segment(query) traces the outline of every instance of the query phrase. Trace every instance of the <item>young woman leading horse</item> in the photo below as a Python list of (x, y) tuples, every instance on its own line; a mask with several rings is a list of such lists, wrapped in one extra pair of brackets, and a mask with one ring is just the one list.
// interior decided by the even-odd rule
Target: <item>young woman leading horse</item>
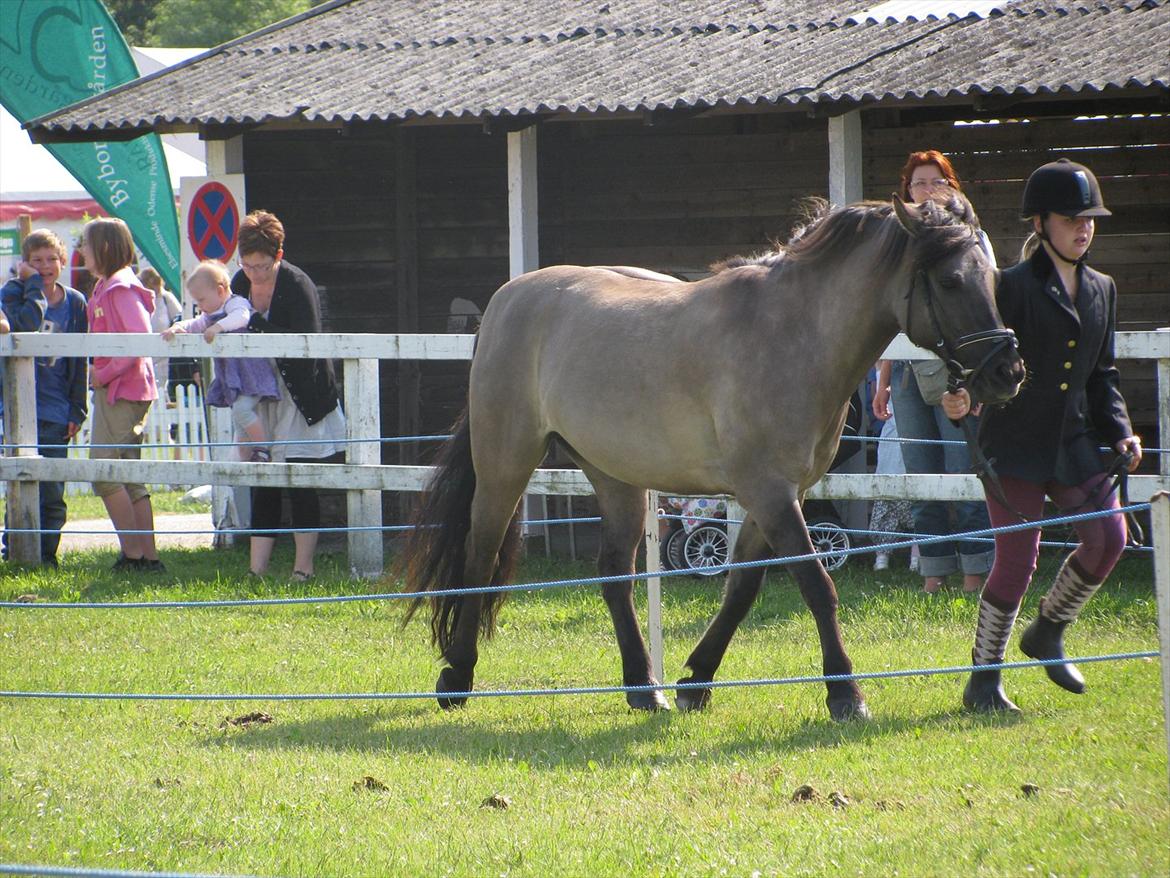
[[(1003, 328), (994, 303), (995, 276), (977, 236), (977, 220), (967, 201), (958, 194), (946, 204), (864, 203), (821, 213), (785, 247), (763, 257), (733, 260), (713, 276), (693, 284), (633, 268), (556, 266), (515, 278), (496, 293), (485, 313), (470, 373), (468, 406), (442, 452), (403, 559), (408, 591), (459, 589), (506, 582), (518, 550), (518, 502), (553, 438), (561, 441), (595, 487), (602, 518), (599, 568), (602, 575), (632, 574), (643, 527), (647, 487), (676, 495), (733, 493), (747, 512), (733, 555), (736, 562), (813, 552), (800, 508), (804, 493), (822, 477), (836, 451), (850, 393), (901, 327), (918, 345), (938, 350), (979, 400), (996, 403), (1014, 396), (1025, 373), (1011, 334)], [(473, 684), (478, 636), (491, 634), (502, 593), (477, 593), (432, 599), (432, 635), (446, 664), (435, 687), (442, 707), (461, 705)], [(682, 682), (711, 682), (734, 632), (761, 588), (764, 569), (732, 570), (720, 609), (686, 663), (691, 673)], [(819, 561), (806, 561), (789, 567), (817, 623), (825, 675), (849, 674), (852, 668), (839, 632), (835, 586)], [(603, 586), (617, 636), (625, 685), (658, 685), (634, 609), (632, 582)], [(827, 704), (835, 720), (869, 713), (854, 682), (829, 682)], [(683, 358), (662, 369), (661, 353), (711, 346), (731, 354), (715, 368)], [(669, 708), (661, 691), (627, 693), (629, 706), (650, 711)], [(678, 690), (679, 709), (700, 709), (710, 700), (710, 689)]]

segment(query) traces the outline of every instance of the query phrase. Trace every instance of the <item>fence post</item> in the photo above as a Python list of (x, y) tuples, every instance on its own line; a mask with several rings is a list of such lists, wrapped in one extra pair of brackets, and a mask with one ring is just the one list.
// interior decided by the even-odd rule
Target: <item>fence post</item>
[(1167, 753), (1170, 758), (1170, 492), (1163, 491), (1156, 494), (1151, 498), (1152, 541), (1154, 552), (1155, 580), (1155, 595), (1158, 611), (1158, 620), (1163, 700)]
[[(1156, 364), (1156, 386), (1158, 402), (1159, 437), (1158, 446), (1164, 448), (1170, 447), (1170, 359), (1159, 359)], [(1164, 480), (1170, 481), (1170, 455), (1164, 452), (1159, 455), (1159, 473)]]
[(726, 511), (728, 542), (728, 560), (734, 560), (734, 552), (743, 521), (746, 516), (746, 510), (732, 497), (726, 501)]
[[(657, 576), (647, 576), (647, 583), (649, 643), (652, 673), (659, 682), (664, 682), (664, 651), (662, 617), (661, 578)], [(647, 492), (647, 503), (644, 528), (645, 534), (646, 564), (646, 573), (651, 574), (661, 571), (660, 543), (658, 514), (659, 494), (652, 490)]]
[[(344, 362), (344, 387), (347, 434), (348, 439), (376, 439), (380, 437), (379, 360), (346, 358)], [(383, 573), (383, 536), (381, 531), (350, 531), (347, 536), (351, 570), (360, 578), (377, 578)], [(349, 490), (347, 494), (347, 520), (350, 527), (382, 527), (381, 492), (373, 490)], [(351, 442), (347, 446), (346, 459), (349, 464), (381, 464), (381, 445), (376, 442)]]
[[(13, 450), (12, 455), (18, 457), (39, 457), (35, 389), (35, 358), (26, 356), (13, 356), (6, 359), (3, 384), (5, 441), (20, 447)], [(12, 529), (35, 530), (40, 529), (39, 502), (39, 481), (10, 481), (7, 492), (7, 526)], [(39, 564), (41, 560), (39, 533), (9, 533), (8, 551), (10, 560), (18, 563)]]

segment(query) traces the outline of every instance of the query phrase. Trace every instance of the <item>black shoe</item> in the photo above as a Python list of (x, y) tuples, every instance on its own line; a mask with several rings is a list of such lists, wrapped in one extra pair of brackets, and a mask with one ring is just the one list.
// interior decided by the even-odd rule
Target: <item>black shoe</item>
[(137, 572), (143, 570), (144, 558), (131, 558), (121, 553), (119, 557), (111, 567), (111, 572), (116, 572), (120, 573), (127, 572)]
[[(1020, 649), (1026, 656), (1038, 660), (1066, 659), (1062, 641), (1063, 633), (1069, 622), (1054, 622), (1039, 614), (1023, 633), (1020, 642)], [(1082, 694), (1086, 688), (1084, 678), (1073, 663), (1046, 665), (1044, 668), (1050, 680), (1060, 687), (1076, 694)]]
[(162, 561), (158, 559), (148, 559), (142, 558), (140, 564), (140, 571), (151, 573), (166, 573), (166, 568)]
[(963, 704), (969, 710), (984, 713), (1006, 712), (1011, 713), (1021, 713), (1020, 709), (1004, 693), (1001, 683), (1001, 672), (997, 670), (973, 672), (963, 692)]

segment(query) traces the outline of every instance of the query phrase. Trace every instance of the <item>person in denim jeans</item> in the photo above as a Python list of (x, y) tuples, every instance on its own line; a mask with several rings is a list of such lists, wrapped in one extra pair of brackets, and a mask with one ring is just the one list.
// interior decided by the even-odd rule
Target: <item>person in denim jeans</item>
[[(970, 461), (962, 430), (948, 419), (940, 405), (928, 405), (923, 399), (913, 373), (906, 363), (898, 361), (891, 364), (890, 386), (894, 408), (897, 413), (900, 437), (956, 441), (963, 444), (943, 445), (902, 443), (903, 458), (908, 473), (962, 474), (970, 471)], [(920, 545), (919, 573), (924, 577), (924, 592), (935, 593), (947, 575), (963, 572), (965, 592), (974, 592), (980, 589), (994, 559), (994, 551), (988, 544), (967, 541), (953, 542), (949, 541)], [(947, 534), (989, 528), (986, 504), (976, 501), (918, 501), (910, 503), (915, 531), (919, 536)]]
[[(22, 243), (22, 261), (18, 267), (17, 276), (0, 289), (0, 299), (15, 331), (87, 332), (86, 304), (82, 294), (58, 281), (66, 261), (66, 250), (59, 238), (50, 229), (32, 231)], [(36, 386), (38, 453), (48, 458), (66, 458), (68, 443), (87, 416), (87, 370), (85, 357), (37, 358), (35, 376)], [(41, 535), (41, 563), (55, 567), (61, 532), (67, 513), (63, 482), (42, 481), (39, 486), (40, 525), (46, 532)], [(7, 536), (5, 532), (2, 554), (7, 558)]]
[[(896, 411), (900, 438), (963, 441), (963, 432), (946, 417), (941, 406), (928, 404), (923, 398), (916, 377), (907, 362), (881, 361), (873, 406), (875, 415), (883, 419), (889, 416), (887, 409), (891, 398)], [(923, 590), (930, 595), (937, 592), (948, 575), (962, 571), (965, 591), (971, 593), (980, 591), (994, 559), (994, 550), (981, 543), (947, 541), (920, 545), (919, 573), (924, 577)], [(905, 201), (920, 203), (930, 198), (946, 199), (953, 191), (961, 191), (960, 183), (949, 160), (936, 149), (911, 153), (901, 173), (900, 194)], [(914, 501), (911, 505), (915, 533), (920, 536), (943, 535), (990, 527), (985, 504), (977, 502)], [(933, 445), (908, 442), (901, 446), (907, 472), (921, 474), (962, 474), (970, 471), (969, 455), (965, 445)], [(980, 232), (982, 242), (994, 266), (995, 258), (986, 236)]]

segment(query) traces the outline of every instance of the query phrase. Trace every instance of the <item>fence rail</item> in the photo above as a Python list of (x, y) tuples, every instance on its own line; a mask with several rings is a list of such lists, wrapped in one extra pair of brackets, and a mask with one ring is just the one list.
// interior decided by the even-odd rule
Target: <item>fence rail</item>
[[(337, 334), (225, 334), (208, 345), (200, 336), (180, 336), (169, 342), (150, 334), (101, 334), (77, 336), (17, 332), (0, 338), (0, 356), (5, 362), (6, 441), (17, 447), (12, 456), (0, 459), (0, 478), (9, 482), (8, 507), (13, 559), (35, 561), (40, 556), (35, 533), (17, 533), (39, 529), (37, 481), (132, 481), (144, 483), (327, 488), (347, 491), (348, 524), (362, 528), (348, 533), (350, 565), (360, 576), (377, 577), (383, 570), (380, 491), (420, 491), (432, 472), (426, 467), (380, 464), (380, 402), (378, 360), (467, 361), (474, 351), (474, 335)], [(348, 445), (344, 464), (245, 463), (233, 461), (44, 459), (36, 455), (35, 356), (322, 357), (342, 360)], [(982, 499), (982, 488), (973, 476), (919, 475), (891, 476), (857, 473), (830, 473), (810, 491), (810, 497), (825, 499)], [(1117, 333), (1118, 358), (1157, 361), (1160, 445), (1170, 437), (1170, 331)], [(532, 494), (590, 495), (593, 489), (579, 470), (537, 470), (528, 488)], [(1170, 490), (1170, 455), (1161, 455), (1158, 475), (1132, 477), (1130, 486), (1131, 500), (1142, 502), (1160, 490)], [(932, 356), (899, 335), (883, 355), (893, 359), (924, 359)], [(214, 438), (230, 440), (222, 425)]]

